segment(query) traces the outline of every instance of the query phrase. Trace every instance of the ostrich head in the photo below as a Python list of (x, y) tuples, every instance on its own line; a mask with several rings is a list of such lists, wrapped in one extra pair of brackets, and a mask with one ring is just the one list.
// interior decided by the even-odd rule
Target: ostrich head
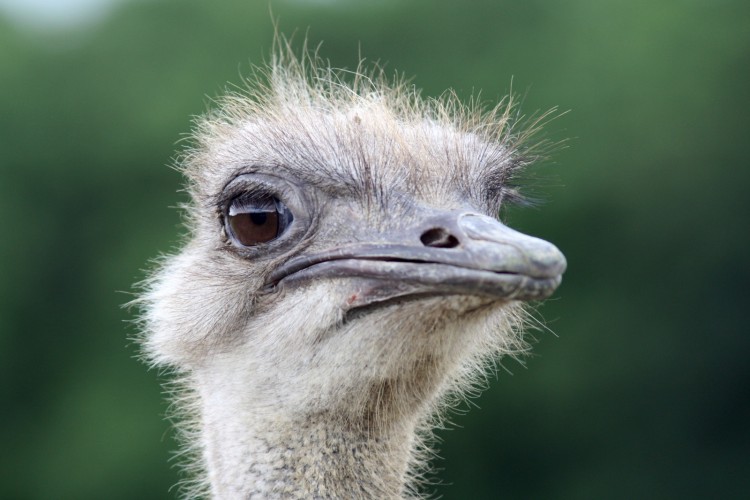
[(560, 282), (566, 263), (561, 253), (550, 243), (512, 231), (496, 219), (502, 206), (519, 198), (511, 180), (532, 158), (523, 142), (530, 131), (513, 128), (509, 104), (487, 111), (461, 106), (453, 96), (426, 101), (407, 85), (355, 71), (352, 83), (343, 83), (342, 73), (318, 66), (308, 58), (285, 57), (270, 64), (265, 84), (254, 82), (249, 91), (223, 97), (215, 111), (197, 120), (193, 145), (179, 161), (189, 183), (188, 239), (178, 253), (165, 259), (148, 284), (143, 297), (145, 326), (144, 347), (151, 362), (179, 372), (193, 432), (186, 438), (195, 449), (200, 481), (218, 498), (285, 495), (388, 498), (411, 494), (414, 473), (419, 469), (420, 434), (448, 395), (460, 393), (491, 357), (521, 351), (522, 302), (549, 296)]

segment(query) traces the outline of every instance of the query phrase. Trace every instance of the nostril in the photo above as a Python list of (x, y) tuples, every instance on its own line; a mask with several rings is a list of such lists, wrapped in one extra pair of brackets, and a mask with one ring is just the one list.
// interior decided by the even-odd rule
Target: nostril
[(426, 231), (421, 235), (420, 239), (423, 244), (428, 247), (445, 248), (456, 248), (459, 244), (458, 239), (443, 228), (437, 227), (438, 228), (433, 228)]

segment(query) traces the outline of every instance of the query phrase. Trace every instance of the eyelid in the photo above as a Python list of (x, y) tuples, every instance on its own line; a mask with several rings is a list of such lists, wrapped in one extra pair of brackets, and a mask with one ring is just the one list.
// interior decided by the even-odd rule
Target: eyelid
[(280, 198), (278, 186), (275, 177), (270, 175), (255, 173), (240, 173), (225, 184), (221, 191), (215, 194), (211, 200), (211, 204), (217, 208), (219, 212), (228, 215), (228, 211), (230, 206), (236, 199), (245, 195), (257, 198)]
[(237, 196), (230, 201), (227, 213), (229, 216), (233, 216), (244, 213), (274, 212), (278, 210), (276, 198), (265, 195), (257, 196), (251, 192)]

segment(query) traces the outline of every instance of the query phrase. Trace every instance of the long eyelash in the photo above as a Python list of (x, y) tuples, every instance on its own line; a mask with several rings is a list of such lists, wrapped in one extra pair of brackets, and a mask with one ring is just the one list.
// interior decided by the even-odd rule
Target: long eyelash
[(227, 210), (228, 215), (235, 215), (240, 213), (264, 211), (274, 211), (278, 208), (273, 197), (251, 193), (244, 193), (234, 198), (229, 202)]
[(260, 199), (265, 198), (272, 199), (277, 196), (273, 191), (263, 184), (248, 183), (242, 182), (238, 182), (229, 186), (213, 200), (213, 203), (219, 213), (224, 214), (228, 212), (229, 208), (233, 201), (241, 197), (254, 197)]

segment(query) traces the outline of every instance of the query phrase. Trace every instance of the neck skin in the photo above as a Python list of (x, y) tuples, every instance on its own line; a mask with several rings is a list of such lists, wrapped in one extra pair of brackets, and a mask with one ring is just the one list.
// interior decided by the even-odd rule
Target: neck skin
[(377, 432), (369, 431), (333, 415), (320, 415), (291, 420), (277, 416), (273, 417), (236, 413), (229, 415), (204, 415), (202, 435), (203, 451), (213, 498), (223, 499), (273, 498), (402, 498), (409, 495), (405, 487), (415, 439), (415, 425), (401, 425)]
[[(455, 381), (446, 374), (458, 372), (460, 362), (476, 343), (467, 342), (464, 335), (443, 335), (437, 330), (420, 331), (407, 322), (399, 328), (359, 326), (336, 332), (335, 336), (322, 337), (301, 332), (297, 335), (276, 335), (273, 342), (247, 343), (209, 358), (193, 369), (186, 382), (193, 388), (200, 417), (199, 432), (202, 460), (213, 498), (221, 499), (274, 498), (367, 498), (390, 499), (414, 496), (412, 478), (419, 465), (420, 438), (417, 431), (433, 411), (447, 384)], [(366, 334), (373, 331), (386, 330), (388, 335)], [(354, 352), (367, 353), (359, 356), (345, 355)], [(303, 353), (290, 357), (289, 352)]]

